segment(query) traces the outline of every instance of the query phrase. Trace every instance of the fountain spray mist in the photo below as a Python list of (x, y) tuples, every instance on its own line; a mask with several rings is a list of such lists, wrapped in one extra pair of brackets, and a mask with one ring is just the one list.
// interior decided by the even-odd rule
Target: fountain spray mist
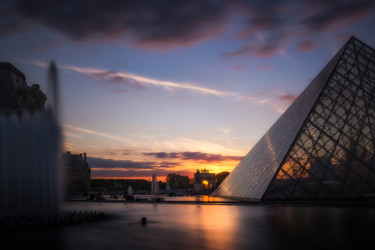
[(57, 68), (55, 62), (52, 60), (49, 65), (48, 74), (48, 84), (49, 92), (51, 93), (51, 97), (50, 98), (52, 99), (51, 103), (54, 116), (57, 121), (59, 117), (59, 103), (59, 85)]
[(61, 185), (62, 169), (60, 161), (61, 137), (61, 130), (58, 121), (58, 87), (57, 70), (56, 65), (52, 62), (49, 69), (49, 85), (53, 94), (53, 105), (52, 109), (49, 108), (44, 111), (38, 111), (31, 114), (25, 109), (19, 116), (15, 111), (9, 115), (0, 114), (0, 218), (11, 217), (17, 217), (25, 214), (35, 216), (46, 217), (54, 215), (58, 213), (61, 199)]

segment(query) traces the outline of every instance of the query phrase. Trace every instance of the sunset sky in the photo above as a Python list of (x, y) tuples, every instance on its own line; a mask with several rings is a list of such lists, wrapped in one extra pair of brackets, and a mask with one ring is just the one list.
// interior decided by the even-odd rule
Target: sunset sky
[(149, 0), (127, 1), (69, 1), (17, 1), (3, 0), (0, 9), (0, 61), (10, 62), (25, 74), (28, 85), (39, 82), (48, 99), (47, 74), (48, 63), (53, 59), (57, 64), (60, 82), (61, 106), (61, 123), (64, 137), (63, 150), (75, 153), (87, 152), (92, 170), (92, 177), (149, 178), (155, 173), (161, 181), (170, 172), (192, 177), (196, 169), (206, 168), (212, 172), (231, 171), (244, 156), (318, 73), (329, 60), (352, 35), (375, 48), (375, 0), (341, 1), (308, 0), (304, 1), (218, 1), (205, 0), (157, 1)]

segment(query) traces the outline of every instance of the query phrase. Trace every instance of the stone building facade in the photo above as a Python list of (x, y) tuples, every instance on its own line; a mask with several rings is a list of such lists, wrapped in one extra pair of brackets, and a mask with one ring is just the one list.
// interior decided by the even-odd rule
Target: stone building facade
[(32, 112), (39, 110), (44, 110), (44, 106), (47, 98), (45, 94), (41, 90), (39, 84), (34, 84), (31, 86), (27, 86), (26, 82), (26, 78), (24, 74), (19, 70), (11, 64), (6, 62), (0, 62), (0, 112), (7, 113), (14, 111), (21, 113), (25, 110)]
[(200, 172), (199, 168), (196, 173), (194, 175), (194, 190), (197, 194), (198, 193), (205, 191), (214, 190), (216, 187), (215, 173), (209, 173), (209, 170), (205, 169), (201, 170)]
[(87, 161), (87, 153), (79, 154), (71, 154), (68, 150), (68, 152), (63, 153), (63, 162), (65, 166), (66, 186), (66, 191), (68, 196), (75, 195), (80, 195), (86, 193), (90, 191), (91, 175), (91, 169)]

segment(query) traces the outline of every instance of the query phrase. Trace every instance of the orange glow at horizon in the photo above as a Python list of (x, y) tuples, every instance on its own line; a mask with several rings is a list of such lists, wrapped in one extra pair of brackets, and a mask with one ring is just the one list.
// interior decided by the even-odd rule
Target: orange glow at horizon
[[(92, 172), (99, 171), (103, 172), (103, 176), (100, 176), (100, 173), (96, 173), (92, 179), (142, 179), (147, 180), (151, 179), (153, 174), (157, 175), (158, 180), (162, 180), (164, 182), (168, 174), (172, 174), (174, 173), (183, 176), (187, 176), (190, 178), (194, 178), (195, 171), (206, 169), (211, 173), (217, 174), (221, 172), (226, 171), (231, 172), (238, 163), (238, 161), (231, 160), (211, 163), (207, 163), (194, 161), (180, 161), (174, 160), (169, 163), (177, 163), (178, 165), (169, 168), (167, 167), (157, 166), (163, 164), (163, 162), (155, 162), (156, 166), (152, 169), (141, 168), (137, 169), (118, 168), (114, 167), (109, 168), (101, 167), (91, 167)], [(113, 173), (109, 176), (104, 174), (106, 171), (116, 172), (119, 174)], [(130, 170), (135, 170), (128, 176), (126, 176), (126, 172)], [(137, 161), (137, 163), (142, 163), (141, 161)]]
[[(113, 132), (108, 133), (101, 130), (64, 124), (63, 127), (65, 138), (63, 145), (64, 150), (73, 153), (79, 153), (86, 152), (89, 165), (92, 171), (92, 179), (142, 179), (146, 180), (151, 179), (153, 174), (157, 176), (159, 180), (165, 181), (166, 175), (174, 173), (183, 176), (187, 176), (193, 179), (195, 171), (206, 169), (211, 173), (217, 174), (224, 171), (231, 172), (240, 161), (240, 159), (245, 153), (238, 150), (229, 149), (219, 144), (205, 141), (193, 140), (186, 138), (178, 138), (178, 141), (173, 143), (174, 147), (170, 148), (171, 142), (169, 137), (164, 143), (160, 143), (160, 148), (151, 150), (142, 150), (148, 147), (137, 140), (136, 142), (132, 136), (125, 135), (118, 139)], [(165, 157), (158, 157), (157, 152), (165, 153)], [(192, 153), (190, 156), (183, 155), (187, 152)], [(148, 140), (153, 140), (151, 136)]]

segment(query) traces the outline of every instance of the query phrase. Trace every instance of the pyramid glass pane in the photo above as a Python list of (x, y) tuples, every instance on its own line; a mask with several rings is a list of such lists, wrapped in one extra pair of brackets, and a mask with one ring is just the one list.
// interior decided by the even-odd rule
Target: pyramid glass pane
[[(311, 111), (300, 132), (277, 173), (272, 181), (263, 198), (264, 200), (283, 199), (355, 198), (375, 196), (374, 182), (375, 140), (374, 134), (375, 126), (373, 116), (375, 109), (374, 103), (375, 95), (375, 80), (372, 74), (374, 70), (374, 50), (351, 38), (345, 51)], [(291, 158), (299, 160), (299, 177), (284, 174), (285, 167), (291, 164)], [(299, 143), (307, 137), (312, 141), (306, 145)], [(300, 149), (301, 145), (305, 149), (303, 154)]]
[(355, 38), (351, 38), (269, 130), (222, 183), (213, 194), (217, 196), (256, 201), (265, 200), (293, 200), (306, 199), (375, 197), (375, 51)]

